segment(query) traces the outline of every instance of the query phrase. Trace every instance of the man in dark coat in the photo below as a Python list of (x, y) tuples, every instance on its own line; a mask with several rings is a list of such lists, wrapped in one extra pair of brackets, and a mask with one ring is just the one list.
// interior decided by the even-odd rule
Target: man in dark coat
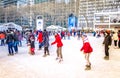
[(47, 57), (45, 56), (50, 55), (49, 52), (49, 48), (48, 50), (49, 44), (49, 36), (47, 30), (46, 32), (46, 28), (43, 33), (43, 41), (44, 49), (44, 53), (43, 57)]
[(110, 30), (107, 30), (106, 32), (107, 36), (106, 34), (103, 44), (105, 45), (105, 55), (104, 59), (107, 60), (109, 60), (109, 49), (112, 42), (112, 39), (110, 35)]
[(8, 43), (8, 48), (9, 54), (7, 55), (14, 55), (13, 46), (14, 42), (14, 38), (15, 39), (13, 35), (15, 34), (11, 31), (12, 32), (8, 31), (8, 32), (6, 40), (7, 45)]

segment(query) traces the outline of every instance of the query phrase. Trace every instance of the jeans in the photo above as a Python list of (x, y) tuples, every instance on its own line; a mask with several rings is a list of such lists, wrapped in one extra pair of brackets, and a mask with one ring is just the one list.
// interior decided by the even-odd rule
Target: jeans
[(13, 54), (13, 42), (8, 42), (8, 50), (10, 55)]
[(19, 40), (18, 45), (21, 46), (22, 46), (22, 42), (23, 41)]
[(1, 39), (1, 46), (5, 45), (5, 44), (4, 40), (6, 39)]
[(14, 43), (14, 49), (17, 54), (18, 51), (18, 43), (20, 42), (16, 41)]
[(43, 42), (39, 42), (39, 49), (41, 49), (43, 45)]

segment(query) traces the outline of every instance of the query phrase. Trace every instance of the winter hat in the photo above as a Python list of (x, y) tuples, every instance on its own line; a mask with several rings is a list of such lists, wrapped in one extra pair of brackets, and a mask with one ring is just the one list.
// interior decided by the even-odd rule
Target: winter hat
[(110, 34), (110, 30), (106, 30), (106, 33), (109, 34)]
[(86, 34), (85, 34), (81, 36), (85, 37), (84, 38), (83, 43), (88, 42), (89, 42)]

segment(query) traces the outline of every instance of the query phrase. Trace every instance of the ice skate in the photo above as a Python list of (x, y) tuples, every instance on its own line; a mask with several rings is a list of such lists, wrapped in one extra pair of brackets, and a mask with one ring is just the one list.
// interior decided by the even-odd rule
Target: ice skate
[(51, 54), (47, 53), (48, 56)]
[(91, 70), (91, 66), (90, 65), (86, 65), (85, 71), (86, 70)]
[(105, 60), (109, 60), (109, 56), (105, 56), (104, 58)]
[(60, 63), (64, 60), (62, 59), (60, 59), (59, 62)]
[(60, 58), (58, 57), (55, 59), (58, 60)]
[(35, 55), (35, 52), (32, 52), (31, 55)]
[(46, 57), (48, 55), (44, 54), (43, 57)]

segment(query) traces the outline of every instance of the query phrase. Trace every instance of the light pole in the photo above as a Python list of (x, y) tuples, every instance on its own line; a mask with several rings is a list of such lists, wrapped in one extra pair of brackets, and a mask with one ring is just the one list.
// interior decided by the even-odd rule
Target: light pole
[(33, 16), (32, 8), (31, 8), (33, 4), (33, 0), (29, 0), (29, 11), (30, 9), (29, 14), (29, 27), (32, 28), (33, 28), (32, 25), (33, 27), (32, 22), (32, 14)]

